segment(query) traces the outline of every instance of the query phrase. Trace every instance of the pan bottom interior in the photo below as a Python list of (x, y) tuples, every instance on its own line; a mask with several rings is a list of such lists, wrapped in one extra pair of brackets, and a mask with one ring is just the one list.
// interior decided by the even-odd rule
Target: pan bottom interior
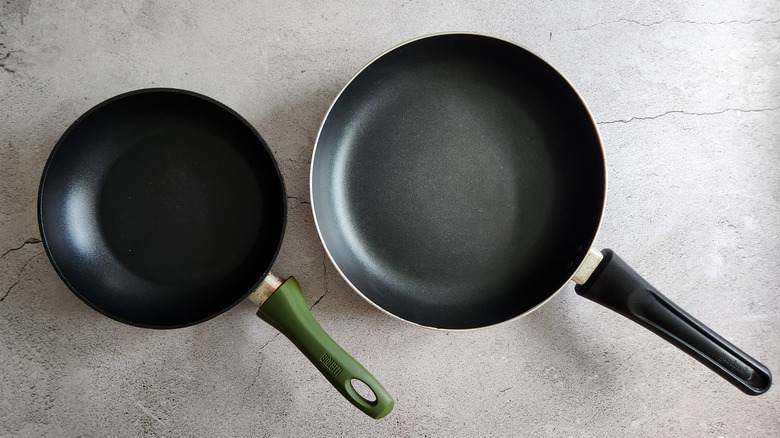
[(324, 124), (315, 154), (312, 175), (314, 207), (321, 234), (336, 265), (357, 290), (384, 310), (418, 324), (442, 328), (470, 328), (494, 324), (516, 316), (543, 302), (566, 282), (589, 248), (600, 220), (604, 187), (601, 148), (586, 110), (574, 94), (562, 111), (559, 95), (566, 90), (544, 88), (558, 85), (522, 80), (523, 70), (505, 53), (490, 53), (466, 43), (440, 46), (435, 50), (418, 50), (414, 43), (403, 52), (389, 54), (365, 70), (341, 95)]
[[(512, 294), (521, 286), (518, 274), (539, 272), (553, 255), (547, 252), (560, 249), (549, 245), (559, 224), (560, 207), (556, 185), (560, 176), (546, 147), (544, 134), (524, 110), (495, 95), (484, 95), (469, 103), (469, 109), (480, 116), (460, 117), (460, 111), (441, 113), (440, 128), (428, 128), (424, 148), (418, 148), (419, 133), (416, 129), (393, 132), (396, 139), (392, 148), (357, 147), (378, 138), (386, 138), (387, 117), (367, 117), (354, 139), (355, 147), (345, 151), (333, 175), (336, 185), (333, 201), (335, 218), (349, 252), (361, 272), (355, 276), (358, 289), (376, 295), (392, 291), (393, 297), (405, 297), (414, 307), (402, 309), (404, 314), (418, 310), (427, 314), (433, 309), (469, 315), (479, 306), (491, 314), (516, 311), (519, 302), (507, 307), (507, 301), (528, 300), (528, 295)], [(403, 118), (419, 120), (433, 109), (424, 103), (403, 102)], [(530, 274), (523, 274), (522, 287), (528, 288)], [(446, 98), (465, 99), (471, 97), (448, 93)], [(518, 138), (536, 147), (518, 147)], [(573, 245), (567, 252), (574, 255), (577, 250)], [(380, 284), (361, 281), (381, 279)], [(500, 108), (506, 118), (496, 114)]]
[(250, 166), (231, 145), (199, 129), (185, 128), (169, 128), (163, 133), (149, 135), (127, 149), (110, 168), (100, 191), (97, 215), (99, 228), (109, 250), (125, 268), (149, 281), (181, 288), (189, 286), (201, 287), (229, 276), (239, 263), (249, 255), (258, 240), (263, 222), (263, 197), (261, 187)]

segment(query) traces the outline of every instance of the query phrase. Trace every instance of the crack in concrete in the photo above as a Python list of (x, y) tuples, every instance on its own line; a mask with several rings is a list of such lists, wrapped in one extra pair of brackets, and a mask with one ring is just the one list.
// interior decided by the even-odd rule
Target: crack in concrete
[(15, 74), (16, 70), (8, 66), (6, 62), (1, 62), (9, 59), (12, 54), (23, 52), (19, 49), (13, 49), (9, 48), (2, 42), (0, 42), (0, 49), (4, 49), (2, 50), (6, 52), (0, 56), (0, 68), (11, 74)]
[(297, 201), (298, 203), (295, 207), (306, 204), (310, 204), (310, 202), (306, 200), (301, 200), (300, 198), (293, 196), (287, 196), (287, 200), (292, 200), (290, 199)]
[(142, 411), (147, 415), (158, 422), (163, 425), (167, 424), (159, 417), (150, 410), (143, 406), (140, 402), (136, 402), (136, 405), (141, 408)]
[[(257, 368), (255, 375), (251, 384), (246, 387), (243, 392), (245, 394), (256, 384), (259, 378), (262, 367), (264, 362), (264, 358), (261, 358), (260, 364)], [(281, 332), (277, 332), (274, 336), (262, 345), (260, 346), (259, 350), (261, 351), (269, 344), (282, 334)]]
[(323, 279), (325, 292), (309, 307), (310, 312), (324, 297), (324, 296), (328, 294), (327, 268), (327, 255), (324, 254), (322, 262), (323, 268)]
[(262, 345), (260, 346), (259, 350), (263, 350), (266, 346), (276, 339), (278, 336), (282, 334), (281, 332), (277, 332), (273, 337)]
[(10, 253), (21, 249), (27, 245), (30, 244), (36, 244), (41, 243), (41, 240), (37, 238), (27, 238), (20, 246), (13, 248), (12, 248), (6, 251), (1, 255), (0, 254), (0, 259), (1, 259)]
[(621, 19), (594, 24), (584, 27), (563, 30), (566, 32), (585, 31), (596, 27), (603, 26), (625, 22), (645, 27), (649, 27), (667, 24), (682, 24), (705, 25), (743, 24), (747, 25), (755, 23), (770, 24), (774, 24), (780, 22), (780, 19), (772, 20), (759, 19), (743, 20), (727, 20), (716, 22), (712, 22), (688, 20), (664, 20), (645, 23), (633, 19), (621, 18)]
[(118, 0), (118, 2), (123, 13), (131, 27), (135, 26), (129, 14), (126, 9), (124, 4), (122, 0)]
[(327, 292), (322, 295), (310, 306), (309, 310), (311, 311), (322, 299), (327, 293)]
[(16, 281), (7, 289), (2, 297), (0, 297), (0, 302), (4, 301), (8, 297), (12, 290), (17, 284), (21, 282), (23, 272), (29, 263), (34, 259), (42, 255), (44, 252), (39, 252), (33, 256), (28, 259), (22, 266), (17, 275)]
[(18, 13), (22, 27), (24, 24), (24, 18), (29, 14), (31, 6), (32, 0), (6, 0), (4, 7), (0, 9), (2, 9), (3, 16), (10, 19), (12, 14)]
[(617, 120), (596, 122), (599, 125), (621, 123), (625, 124), (637, 120), (652, 120), (672, 114), (678, 114), (700, 116), (719, 115), (728, 112), (755, 113), (758, 112), (774, 111), (780, 109), (780, 105), (776, 107), (756, 109), (751, 109), (729, 108), (723, 110), (711, 112), (691, 112), (683, 110), (671, 110), (657, 115), (644, 117), (640, 116)]

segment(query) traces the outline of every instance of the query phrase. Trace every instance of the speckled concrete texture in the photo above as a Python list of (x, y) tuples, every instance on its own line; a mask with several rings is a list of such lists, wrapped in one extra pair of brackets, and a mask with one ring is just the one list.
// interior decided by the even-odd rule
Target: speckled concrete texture
[[(371, 436), (780, 437), (780, 388), (759, 397), (747, 397), (697, 362), (624, 318), (577, 296), (569, 285), (538, 311), (513, 322), (474, 332), (436, 332), (405, 324), (378, 311), (352, 291), (330, 263), (318, 238), (308, 202), (308, 167), (319, 123), (341, 87), (370, 59), (399, 42), (433, 32), (459, 30), (487, 33), (514, 41), (540, 54), (570, 79), (588, 103), (601, 130), (609, 168), (608, 203), (597, 246), (613, 248), (667, 296), (773, 370), (780, 374), (780, 302), (776, 288), (780, 262), (780, 3), (776, 1), (414, 1), (351, 2), (341, 1), (70, 1), (7, 0), (0, 3), (0, 436), (38, 437), (233, 436)], [(158, 86), (186, 88), (220, 100), (247, 118), (267, 140), (280, 164), (290, 197), (289, 226), (275, 272), (298, 277), (315, 317), (343, 347), (364, 364), (396, 398), (396, 408), (385, 420), (373, 421), (344, 401), (284, 337), (258, 319), (249, 301), (208, 322), (185, 329), (159, 331), (134, 328), (105, 318), (83, 304), (63, 285), (43, 253), (36, 221), (36, 188), (47, 157), (60, 135), (79, 115), (104, 99), (132, 89)]]

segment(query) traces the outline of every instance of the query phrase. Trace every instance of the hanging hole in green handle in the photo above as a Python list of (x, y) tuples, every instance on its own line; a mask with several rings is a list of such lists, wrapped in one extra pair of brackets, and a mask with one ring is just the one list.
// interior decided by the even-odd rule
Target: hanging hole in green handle
[(357, 378), (352, 378), (350, 383), (355, 392), (368, 402), (372, 403), (377, 401), (377, 397), (371, 388), (365, 383)]

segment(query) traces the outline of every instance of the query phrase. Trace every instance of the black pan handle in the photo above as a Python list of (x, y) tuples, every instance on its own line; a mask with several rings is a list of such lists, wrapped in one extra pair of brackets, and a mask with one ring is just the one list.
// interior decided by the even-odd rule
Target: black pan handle
[(767, 368), (701, 323), (660, 293), (621, 259), (610, 249), (602, 250), (603, 259), (585, 284), (575, 286), (575, 291), (580, 295), (615, 311), (640, 324), (673, 344), (705, 365), (748, 395), (759, 395), (767, 391), (771, 385), (771, 373)]

